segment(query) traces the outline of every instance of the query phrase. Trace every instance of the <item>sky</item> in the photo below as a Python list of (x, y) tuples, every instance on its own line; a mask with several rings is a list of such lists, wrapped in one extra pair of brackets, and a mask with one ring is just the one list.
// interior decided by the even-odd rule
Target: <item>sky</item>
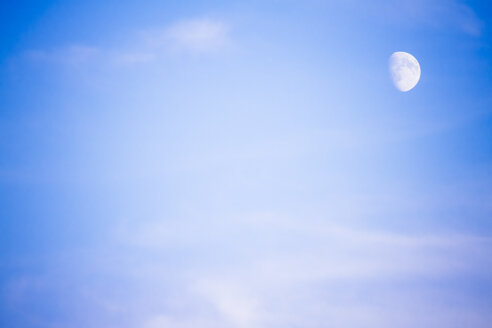
[[(21, 1), (2, 1), (0, 11), (0, 326), (12, 328), (411, 328), (486, 328), (492, 326), (492, 36), (492, 5), (487, 1), (433, 0), (383, 0), (143, 1)], [(409, 92), (399, 92), (392, 83), (387, 65), (392, 52), (409, 52), (421, 63), (421, 81)]]

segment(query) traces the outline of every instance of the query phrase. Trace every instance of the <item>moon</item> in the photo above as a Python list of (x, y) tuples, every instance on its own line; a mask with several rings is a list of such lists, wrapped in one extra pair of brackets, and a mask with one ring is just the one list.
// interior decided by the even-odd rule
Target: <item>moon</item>
[(406, 92), (412, 89), (416, 86), (420, 79), (421, 71), (419, 63), (415, 57), (408, 53), (404, 52), (395, 52), (390, 56), (389, 63), (389, 69), (392, 80), (394, 85), (399, 91)]

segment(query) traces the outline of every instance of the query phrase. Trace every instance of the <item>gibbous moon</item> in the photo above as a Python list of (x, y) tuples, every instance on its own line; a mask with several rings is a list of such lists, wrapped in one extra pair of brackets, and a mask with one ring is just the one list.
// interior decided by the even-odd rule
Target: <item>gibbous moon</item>
[(405, 52), (396, 52), (391, 55), (389, 62), (389, 68), (391, 76), (393, 83), (397, 89), (403, 92), (407, 92), (416, 86), (420, 78), (421, 73), (420, 66), (416, 58), (410, 54)]

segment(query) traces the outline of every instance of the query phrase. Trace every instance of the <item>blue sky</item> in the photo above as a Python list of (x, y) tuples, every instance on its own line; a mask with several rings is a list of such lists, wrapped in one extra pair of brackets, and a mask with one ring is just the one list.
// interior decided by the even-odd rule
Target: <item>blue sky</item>
[[(135, 328), (389, 327), (490, 327), (492, 320), (492, 119), (492, 9), (487, 1), (318, 1), (271, 0), (265, 1), (83, 1), (22, 1), (0, 4), (0, 232), (0, 326), (16, 328), (101, 327)], [(414, 89), (404, 94), (393, 87), (388, 71), (388, 57), (395, 51), (408, 51), (420, 61), (422, 79)]]

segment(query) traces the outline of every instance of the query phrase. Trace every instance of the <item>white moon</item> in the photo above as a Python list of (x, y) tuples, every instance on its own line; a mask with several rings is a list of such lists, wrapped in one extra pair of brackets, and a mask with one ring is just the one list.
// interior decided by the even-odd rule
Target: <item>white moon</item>
[(421, 72), (420, 66), (416, 58), (410, 54), (405, 52), (396, 52), (391, 55), (389, 62), (389, 68), (392, 80), (396, 88), (402, 92), (406, 92), (410, 90), (415, 87), (418, 82), (420, 78)]

